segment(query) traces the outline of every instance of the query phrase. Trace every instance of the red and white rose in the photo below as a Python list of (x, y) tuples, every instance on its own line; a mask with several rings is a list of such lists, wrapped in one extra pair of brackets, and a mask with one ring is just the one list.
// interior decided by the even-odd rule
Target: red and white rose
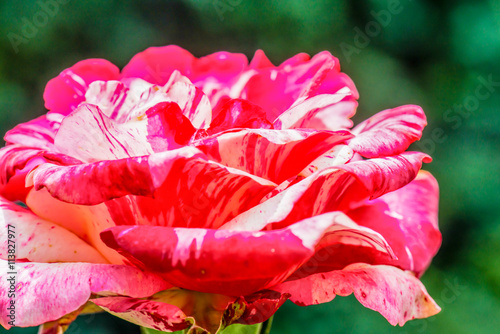
[[(423, 153), (406, 151), (411, 143), (419, 139), (427, 120), (421, 107), (409, 105), (383, 111), (353, 128), (350, 118), (357, 108), (358, 93), (350, 77), (340, 72), (339, 61), (326, 51), (313, 57), (300, 53), (276, 67), (258, 50), (249, 64), (245, 55), (221, 52), (198, 58), (178, 46), (150, 48), (134, 56), (122, 71), (106, 60), (92, 59), (79, 62), (49, 82), (43, 96), (49, 113), (14, 128), (5, 135), (6, 146), (0, 150), (0, 321), (5, 328), (13, 326), (7, 308), (13, 299), (16, 306), (15, 326), (44, 325), (44, 332), (62, 329), (80, 313), (95, 305), (117, 316), (140, 325), (164, 331), (188, 329), (213, 333), (232, 323), (250, 324), (265, 321), (288, 299), (301, 306), (322, 303), (353, 293), (363, 305), (381, 313), (390, 323), (403, 325), (407, 320), (432, 316), (440, 310), (419, 280), (442, 243), (437, 223), (438, 185), (432, 175), (419, 169), (431, 159)], [(16, 227), (16, 278), (15, 298), (9, 297), (7, 224)]]

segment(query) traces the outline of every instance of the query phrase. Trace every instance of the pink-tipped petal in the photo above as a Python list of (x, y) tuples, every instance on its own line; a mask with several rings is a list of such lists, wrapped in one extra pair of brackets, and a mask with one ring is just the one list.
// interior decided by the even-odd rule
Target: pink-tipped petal
[(380, 313), (393, 325), (399, 324), (401, 327), (407, 321), (412, 319), (429, 317), (438, 313), (440, 308), (429, 295), (423, 285), (412, 273), (390, 266), (373, 266), (366, 264), (353, 264), (341, 270), (317, 274), (298, 280), (285, 282), (273, 289), (283, 293), (291, 294), (290, 299), (295, 303), (302, 306), (330, 302), (336, 295), (347, 296), (353, 293), (361, 304)]
[(352, 149), (365, 157), (372, 158), (384, 156), (388, 156), (402, 153), (415, 141), (421, 138), (423, 129), (427, 124), (425, 115), (423, 111), (420, 107), (413, 105), (410, 105), (382, 111), (356, 126), (352, 131), (357, 135), (348, 143)]
[(437, 182), (429, 172), (421, 171), (417, 176), (415, 180), (402, 188), (384, 195), (347, 214), (354, 220), (382, 234), (387, 240), (398, 257), (397, 261), (390, 262), (391, 264), (414, 272), (419, 276), (424, 272), (437, 252), (441, 243), (441, 234), (438, 227), (438, 208), (439, 192)]
[(119, 73), (119, 69), (114, 65), (108, 61), (103, 59), (89, 59), (79, 62), (63, 71), (55, 78), (49, 81), (46, 87), (43, 95), (45, 102), (45, 107), (52, 112), (58, 113), (63, 115), (67, 115), (73, 111), (85, 98), (85, 94), (91, 83), (98, 80), (114, 80), (118, 79)]
[[(8, 324), (10, 320), (8, 307), (14, 299), (16, 309), (15, 320), (15, 325), (20, 327), (35, 326), (49, 321), (53, 321), (67, 314), (76, 310), (86, 303), (92, 294), (104, 295), (121, 295), (139, 298), (147, 297), (157, 292), (170, 288), (169, 284), (154, 274), (143, 272), (130, 266), (123, 266), (103, 264), (73, 263), (56, 263), (52, 264), (40, 263), (15, 263), (16, 275), (9, 274), (9, 263), (0, 259), (0, 324), (6, 328), (12, 327)], [(9, 295), (11, 291), (11, 282), (14, 282), (15, 298)]]

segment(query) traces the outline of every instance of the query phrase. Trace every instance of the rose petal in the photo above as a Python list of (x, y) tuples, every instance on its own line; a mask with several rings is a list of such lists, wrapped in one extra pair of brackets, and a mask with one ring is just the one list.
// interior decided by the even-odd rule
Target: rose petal
[(346, 131), (333, 132), (304, 130), (287, 130), (243, 129), (224, 132), (198, 141), (194, 145), (207, 154), (209, 158), (224, 165), (242, 170), (254, 175), (279, 183), (297, 174), (311, 162), (319, 156), (338, 144), (348, 140), (352, 135)]
[(176, 331), (186, 329), (193, 331), (201, 329), (210, 333), (215, 333), (223, 326), (222, 317), (228, 307), (236, 298), (221, 295), (209, 294), (175, 288), (160, 292), (146, 299), (141, 299), (121, 297), (108, 297), (93, 299), (93, 302), (112, 314), (141, 326), (163, 331)]
[(192, 71), (192, 64), (195, 58), (191, 53), (186, 50), (174, 45), (160, 47), (151, 47), (135, 55), (123, 69), (121, 76), (123, 78), (140, 78), (154, 84), (163, 85), (168, 81), (172, 73), (176, 70), (182, 74), (189, 77)]
[[(284, 294), (269, 290), (263, 290), (250, 295), (238, 298), (238, 300), (235, 304), (244, 310), (243, 314), (237, 318), (237, 323), (249, 325), (260, 323), (268, 320), (283, 304), (288, 298), (290, 294), (284, 293)], [(232, 323), (229, 320), (228, 323)]]
[(91, 299), (94, 303), (113, 315), (142, 327), (150, 328), (164, 332), (175, 332), (190, 328), (192, 324), (193, 320), (188, 318), (178, 307), (170, 304), (154, 301), (133, 298), (121, 297), (105, 297), (103, 298)]
[(421, 170), (414, 181), (402, 188), (384, 195), (355, 210), (348, 213), (353, 220), (380, 233), (385, 237), (399, 259), (390, 263), (403, 269), (413, 271), (419, 276), (424, 272), (437, 252), (441, 243), (441, 234), (438, 228), (438, 208), (439, 192), (437, 183), (430, 173)]
[(361, 304), (380, 313), (393, 325), (399, 324), (401, 327), (406, 321), (417, 318), (425, 318), (437, 314), (441, 309), (428, 294), (422, 283), (410, 273), (391, 266), (373, 266), (365, 264), (353, 264), (341, 270), (317, 274), (298, 280), (286, 282), (272, 289), (280, 292), (292, 294), (290, 298), (294, 303), (302, 306), (323, 303), (331, 301), (336, 295), (347, 296), (353, 293)]
[(87, 162), (120, 159), (145, 155), (181, 147), (189, 141), (195, 130), (187, 118), (183, 116), (179, 106), (172, 102), (162, 102), (147, 110), (141, 119), (125, 123), (118, 123), (104, 115), (96, 105), (83, 104), (74, 112), (65, 118), (55, 138), (55, 145), (60, 152)]
[(269, 59), (268, 59), (263, 50), (257, 49), (259, 50), (256, 50), (250, 64), (249, 63), (249, 68), (254, 69), (261, 69), (271, 67), (275, 67)]
[(358, 161), (342, 166), (341, 168), (355, 175), (357, 179), (361, 182), (370, 193), (370, 200), (379, 197), (386, 193), (396, 190), (407, 184), (415, 178), (423, 163), (429, 163), (433, 160), (426, 154), (418, 152), (405, 152), (399, 155), (391, 157), (374, 159), (363, 161)]
[(357, 106), (357, 102), (351, 98), (351, 93), (345, 90), (341, 90), (334, 94), (323, 94), (315, 96), (296, 104), (281, 114), (273, 123), (274, 128), (279, 129), (302, 128), (313, 128), (319, 130), (337, 130), (348, 129), (352, 127), (352, 121), (349, 119), (355, 114)]
[(119, 73), (119, 69), (114, 65), (108, 61), (103, 59), (89, 59), (79, 62), (63, 71), (55, 78), (49, 81), (46, 87), (43, 95), (45, 102), (45, 107), (52, 112), (58, 113), (63, 115), (67, 115), (75, 109), (85, 99), (85, 93), (91, 82), (98, 80), (114, 80), (118, 79)]
[[(55, 320), (77, 309), (85, 304), (92, 294), (106, 295), (115, 294), (140, 298), (149, 296), (159, 291), (172, 287), (156, 275), (143, 272), (130, 266), (123, 266), (103, 264), (71, 263), (58, 263), (54, 264), (36, 263), (15, 263), (17, 275), (8, 274), (8, 262), (0, 259), (0, 324), (7, 328), (12, 327), (8, 324), (10, 320), (8, 307), (14, 299), (16, 311), (15, 325), (20, 327), (35, 326), (46, 322)], [(10, 285), (11, 281), (15, 282), (15, 298), (9, 296)], [(14, 280), (8, 281), (13, 276)]]
[(28, 122), (19, 124), (5, 134), (4, 139), (8, 144), (17, 144), (33, 148), (37, 148), (47, 150), (53, 150), (55, 146), (53, 146), (55, 135), (59, 127), (63, 117), (60, 114), (52, 113), (51, 114), (43, 115)]
[(13, 240), (9, 242), (9, 230), (15, 231), (16, 255), (17, 260), (36, 262), (75, 262), (106, 263), (107, 261), (93, 248), (70, 232), (59, 226), (38, 217), (31, 212), (0, 197), (0, 226), (3, 228), (0, 231), (0, 259), (7, 260), (9, 247)]
[[(303, 101), (318, 94), (327, 93), (331, 94), (339, 91), (345, 86), (345, 92), (349, 95), (354, 95), (354, 92), (348, 93), (349, 87), (353, 87), (352, 82), (348, 82), (345, 78), (345, 75), (339, 76), (340, 67), (337, 59), (327, 52), (322, 52), (309, 59), (308, 55), (300, 54), (284, 62), (277, 68), (272, 67), (261, 69), (250, 78), (242, 92), (242, 97), (266, 110), (268, 115), (267, 119), (272, 120), (276, 118), (295, 103)], [(333, 91), (327, 91), (334, 88), (338, 90)], [(322, 89), (324, 85), (329, 88)]]
[(214, 134), (225, 130), (237, 128), (267, 129), (272, 128), (272, 124), (267, 120), (265, 111), (261, 108), (243, 99), (230, 99), (220, 106), (216, 112), (216, 116), (207, 132), (210, 134)]
[(365, 157), (371, 158), (394, 155), (404, 152), (408, 148), (410, 144), (421, 138), (423, 128), (427, 125), (425, 114), (420, 107), (413, 105), (408, 105), (380, 112), (356, 126), (352, 131), (357, 135), (348, 143), (352, 149)]

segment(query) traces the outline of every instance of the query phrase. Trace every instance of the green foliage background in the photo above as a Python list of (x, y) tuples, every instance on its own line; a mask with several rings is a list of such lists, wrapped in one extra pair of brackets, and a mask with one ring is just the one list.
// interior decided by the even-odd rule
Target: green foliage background
[[(500, 84), (490, 87), (490, 96), (479, 99), (478, 88), (482, 94), (489, 91), (480, 83), (486, 79), (500, 83), (500, 1), (458, 0), (400, 0), (401, 12), (390, 16), (390, 21), (378, 31), (369, 30), (368, 40), (359, 39), (359, 31), (367, 33), (375, 16), (396, 0), (290, 0), (253, 1), (245, 0), (162, 1), (158, 0), (62, 1), (56, 12), (16, 49), (8, 36), (23, 36), (23, 26), (43, 9), (38, 0), (0, 0), (0, 133), (4, 132), (16, 124), (44, 113), (42, 94), (45, 83), (65, 68), (84, 58), (95, 57), (106, 58), (122, 67), (137, 52), (154, 45), (178, 44), (198, 56), (221, 50), (241, 52), (251, 56), (256, 49), (263, 49), (274, 63), (278, 63), (299, 52), (314, 54), (322, 50), (329, 50), (340, 59), (344, 71), (352, 77), (360, 92), (360, 104), (355, 121), (360, 121), (381, 110), (404, 104), (419, 104), (426, 110), (429, 124), (420, 143), (413, 148), (430, 153), (435, 161), (425, 167), (438, 178), (441, 189), (440, 222), (444, 238), (443, 245), (433, 264), (422, 280), (444, 310), (431, 319), (411, 321), (403, 328), (390, 326), (380, 315), (363, 307), (352, 297), (337, 297), (332, 303), (304, 308), (288, 303), (277, 313), (272, 333), (494, 333), (500, 326), (500, 179), (498, 175), (500, 164)], [(81, 317), (67, 333), (139, 333), (139, 329), (109, 315)], [(13, 329), (10, 333), (36, 333), (36, 329)]]

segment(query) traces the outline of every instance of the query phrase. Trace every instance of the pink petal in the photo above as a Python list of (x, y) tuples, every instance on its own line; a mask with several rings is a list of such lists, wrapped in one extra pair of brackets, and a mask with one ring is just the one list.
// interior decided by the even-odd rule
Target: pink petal
[(163, 85), (168, 81), (172, 73), (177, 69), (181, 74), (189, 77), (192, 72), (192, 65), (195, 59), (193, 55), (186, 50), (174, 45), (161, 47), (151, 47), (135, 55), (123, 69), (121, 76), (123, 78), (140, 78), (154, 84)]
[(412, 181), (416, 176), (422, 165), (422, 161), (428, 161), (428, 156), (422, 153), (408, 152), (397, 156), (353, 162), (348, 164), (324, 169), (317, 172), (299, 182), (293, 184), (277, 194), (270, 192), (271, 197), (266, 196), (260, 204), (241, 214), (225, 224), (221, 228), (233, 230), (255, 230), (280, 228), (309, 217), (332, 211), (346, 211), (360, 206), (368, 199), (377, 197), (400, 188)]
[(275, 67), (269, 59), (268, 59), (263, 50), (257, 49), (259, 50), (256, 50), (254, 55), (249, 66), (250, 69), (260, 69), (272, 67)]
[(291, 130), (242, 129), (224, 132), (198, 141), (194, 145), (207, 154), (210, 159), (221, 163), (226, 166), (240, 169), (254, 175), (279, 183), (297, 174), (310, 163), (319, 156), (335, 146), (351, 138), (351, 134), (347, 131), (329, 132), (331, 131)]
[(368, 308), (379, 312), (393, 325), (399, 324), (401, 327), (406, 321), (417, 318), (425, 318), (437, 314), (441, 309), (428, 294), (422, 283), (410, 273), (391, 266), (373, 266), (365, 264), (353, 264), (341, 270), (317, 274), (298, 280), (286, 282), (272, 289), (292, 294), (290, 300), (299, 305), (309, 305), (330, 302), (336, 295), (347, 296), (353, 293), (361, 304)]
[(54, 264), (36, 263), (15, 263), (15, 269), (17, 273), (15, 277), (15, 298), (9, 297), (10, 283), (7, 279), (11, 277), (8, 262), (0, 259), (0, 324), (6, 328), (10, 328), (7, 308), (11, 300), (15, 300), (16, 315), (15, 320), (15, 325), (20, 327), (35, 326), (46, 322), (55, 320), (77, 309), (86, 303), (92, 294), (105, 295), (115, 294), (140, 298), (149, 296), (159, 291), (167, 289), (171, 286), (156, 275), (149, 273), (145, 273), (133, 267), (102, 264), (72, 263), (58, 263)]
[(119, 73), (119, 69), (114, 65), (108, 61), (103, 59), (89, 59), (79, 62), (63, 71), (55, 78), (49, 81), (44, 92), (45, 107), (52, 112), (58, 113), (63, 115), (67, 115), (75, 109), (85, 98), (85, 94), (91, 82), (98, 80), (114, 80), (118, 79)]
[(353, 131), (357, 136), (350, 141), (349, 145), (355, 151), (366, 157), (371, 158), (394, 155), (404, 152), (408, 148), (410, 144), (421, 138), (423, 128), (427, 125), (425, 114), (420, 107), (413, 105), (409, 105), (382, 111), (356, 126)]
[(31, 212), (0, 197), (0, 216), (1, 220), (0, 241), (0, 259), (7, 260), (9, 247), (8, 230), (15, 230), (16, 242), (16, 257), (18, 261), (43, 262), (75, 262), (106, 263), (107, 261), (92, 247), (67, 230), (59, 226), (38, 217)]
[(438, 208), (439, 192), (437, 182), (429, 172), (421, 171), (413, 181), (401, 189), (388, 193), (377, 199), (369, 202), (363, 206), (347, 214), (354, 220), (382, 234), (387, 240), (398, 257), (398, 261), (394, 261), (390, 264), (415, 272), (419, 276), (423, 273), (438, 250), (441, 243), (441, 234), (438, 228)]
[(232, 81), (248, 67), (248, 60), (245, 54), (225, 52), (218, 52), (196, 59), (193, 63), (191, 76), (189, 76), (192, 81), (197, 83), (197, 85), (204, 80), (215, 80), (222, 83), (228, 83)]

